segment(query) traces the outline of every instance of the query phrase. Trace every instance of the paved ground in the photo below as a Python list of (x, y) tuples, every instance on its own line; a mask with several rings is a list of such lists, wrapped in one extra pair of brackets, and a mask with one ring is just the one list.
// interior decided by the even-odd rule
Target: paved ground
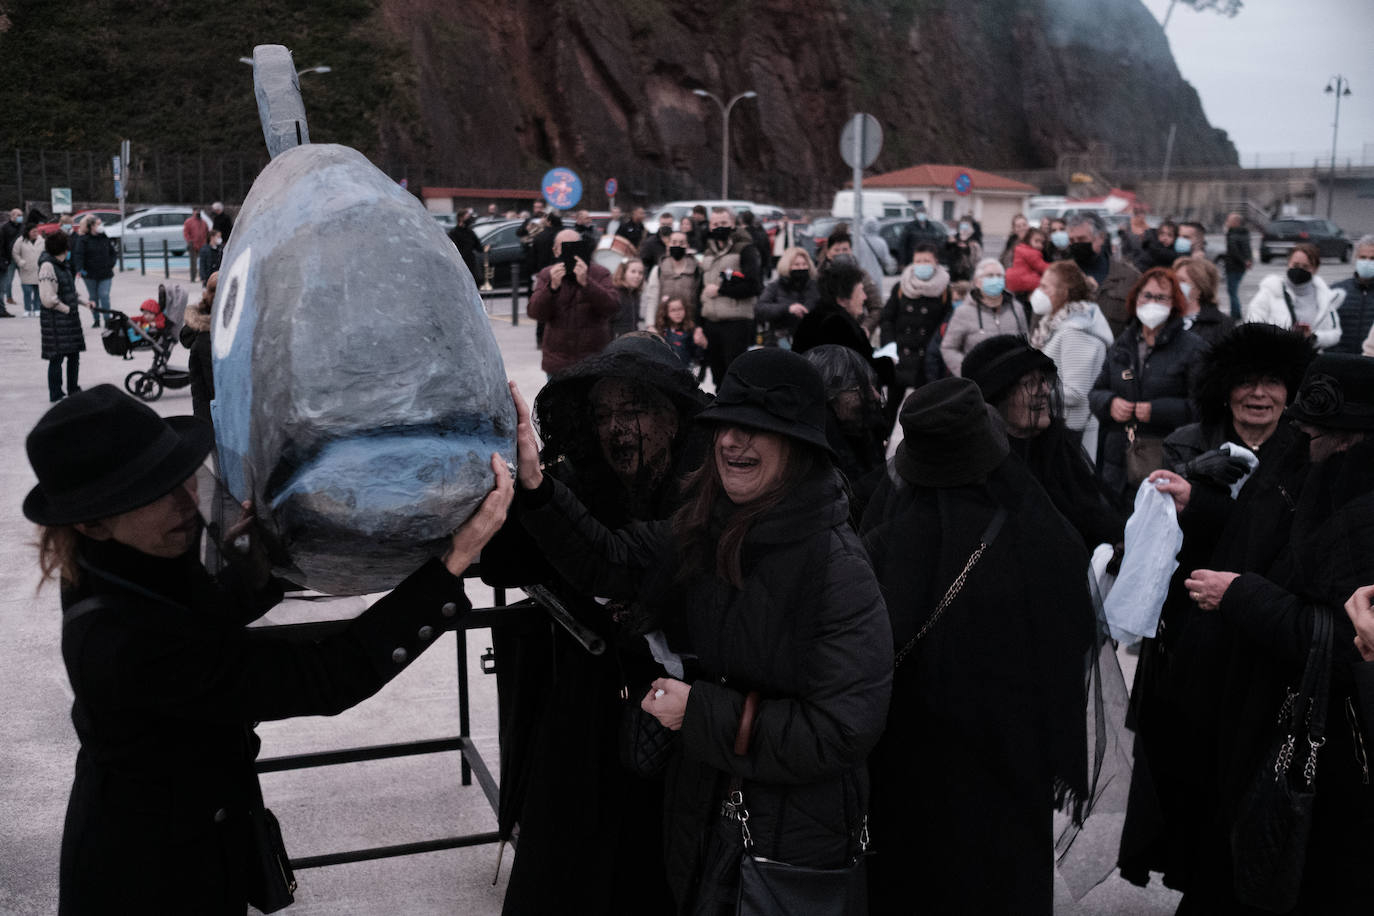
[[(5, 735), (0, 756), (0, 914), (45, 914), (55, 910), (58, 846), (76, 744), (69, 718), (70, 692), (60, 658), (57, 595), (51, 588), (38, 593), (32, 528), (19, 513), (21, 498), (35, 482), (22, 447), (25, 434), (49, 407), (37, 319), (0, 320), (0, 490), (10, 495), (0, 505), (0, 540), (6, 561), (0, 565), (0, 697), (5, 698)], [(264, 776), (264, 794), (282, 822), (286, 843), (294, 856), (492, 830), (495, 820), (479, 788), (458, 786), (458, 755), (451, 753)], [(295, 913), (362, 914), (403, 912), (409, 914), (498, 914), (510, 861), (509, 853), (495, 887), (496, 848), (485, 846), (301, 872)], [(447, 736), (457, 733), (455, 637), (450, 633), (378, 696), (338, 717), (301, 719), (261, 726), (264, 756)], [(1177, 896), (1156, 886), (1143, 891), (1114, 878), (1076, 905), (1060, 884), (1057, 911), (1064, 914), (1171, 914)], [(512, 376), (531, 399), (543, 381), (529, 321), (512, 328), (508, 303), (493, 301), (491, 325)], [(103, 382), (119, 384), (129, 371), (148, 367), (147, 353), (125, 362), (104, 354), (96, 331), (88, 331), (81, 375), (83, 388)], [(496, 765), (494, 680), (476, 673), (471, 677), (474, 736), (494, 772)], [(113, 305), (131, 315), (162, 281), (160, 269), (142, 277), (135, 269), (115, 278)], [(363, 602), (352, 598), (325, 609), (297, 604), (273, 611), (271, 619), (283, 622), (315, 615), (339, 617), (359, 612)], [(189, 389), (168, 392), (153, 406), (164, 415), (191, 413)], [(488, 641), (485, 630), (468, 634), (467, 653), (473, 672)], [(477, 584), (468, 592), (476, 605), (490, 604), (491, 594)], [(174, 268), (172, 281), (191, 287), (184, 270)], [(1260, 274), (1251, 273), (1245, 287), (1252, 291)], [(179, 352), (173, 365), (184, 365), (185, 350)]]

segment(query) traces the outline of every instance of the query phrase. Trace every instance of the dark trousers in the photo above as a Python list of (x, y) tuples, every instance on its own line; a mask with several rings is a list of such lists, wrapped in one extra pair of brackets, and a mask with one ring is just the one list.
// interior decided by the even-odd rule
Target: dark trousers
[(1245, 271), (1234, 272), (1227, 270), (1226, 275), (1226, 283), (1230, 304), (1231, 317), (1239, 321), (1243, 318), (1239, 294), (1239, 288)]
[(73, 353), (49, 358), (48, 375), (48, 381), (50, 393), (50, 400), (56, 401), (64, 397), (61, 381), (61, 366), (64, 359), (66, 360), (67, 394), (73, 394), (80, 390), (78, 385), (79, 363), (79, 353)]
[(189, 265), (189, 282), (196, 282), (200, 250), (200, 246), (193, 246), (188, 243), (187, 249)]
[(715, 321), (703, 319), (702, 326), (708, 342), (706, 361), (710, 368), (714, 385), (719, 389), (728, 368), (735, 358), (747, 351), (754, 340), (754, 321), (750, 319)]

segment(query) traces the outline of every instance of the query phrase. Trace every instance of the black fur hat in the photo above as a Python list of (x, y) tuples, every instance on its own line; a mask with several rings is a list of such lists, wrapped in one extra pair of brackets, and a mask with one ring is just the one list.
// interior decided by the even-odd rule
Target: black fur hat
[(1202, 360), (1195, 397), (1201, 420), (1206, 425), (1216, 425), (1226, 422), (1230, 413), (1229, 403), (1231, 390), (1246, 379), (1261, 375), (1273, 375), (1283, 380), (1288, 393), (1288, 404), (1293, 402), (1308, 365), (1315, 356), (1315, 351), (1309, 340), (1298, 333), (1267, 324), (1249, 323), (1238, 325), (1217, 341)]

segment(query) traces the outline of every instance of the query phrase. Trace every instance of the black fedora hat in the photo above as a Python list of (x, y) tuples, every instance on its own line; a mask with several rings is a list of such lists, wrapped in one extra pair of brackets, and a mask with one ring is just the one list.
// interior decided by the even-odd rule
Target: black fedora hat
[(818, 447), (833, 456), (833, 451), (826, 438), (826, 391), (819, 372), (801, 355), (779, 348), (763, 348), (745, 352), (731, 363), (714, 402), (698, 415), (699, 421), (733, 425), (778, 433)]
[(1374, 359), (1352, 354), (1321, 354), (1310, 363), (1296, 397), (1285, 413), (1292, 419), (1318, 427), (1337, 430), (1374, 430)]
[(951, 377), (929, 383), (916, 390), (904, 403), (899, 417), (904, 437), (894, 456), (894, 467), (904, 480), (916, 486), (941, 488), (963, 486), (980, 482), (1008, 456), (1010, 450), (1004, 426), (994, 409), (986, 403), (977, 384), (967, 378)]
[(25, 448), (39, 482), (24, 499), (23, 512), (28, 519), (40, 525), (61, 525), (98, 520), (145, 506), (174, 489), (196, 471), (214, 444), (211, 424), (188, 415), (163, 419), (150, 408), (107, 383), (72, 395), (48, 411), (28, 435)]

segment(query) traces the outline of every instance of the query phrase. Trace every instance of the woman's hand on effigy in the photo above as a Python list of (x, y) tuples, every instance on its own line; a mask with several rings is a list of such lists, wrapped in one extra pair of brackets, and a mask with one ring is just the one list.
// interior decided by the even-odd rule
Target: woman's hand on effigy
[(665, 727), (674, 731), (681, 729), (684, 718), (691, 686), (684, 682), (670, 678), (659, 678), (654, 680), (640, 704), (641, 709), (653, 716)]
[(246, 580), (255, 588), (260, 588), (266, 584), (271, 575), (271, 562), (257, 527), (258, 522), (253, 502), (249, 500), (241, 503), (242, 514), (238, 520), (226, 530), (220, 546), (221, 551), (241, 558), (235, 564), (246, 573)]
[(513, 484), (506, 462), (496, 453), (492, 454), (491, 464), (495, 477), (494, 486), (470, 518), (452, 534), (450, 550), (444, 557), (444, 564), (451, 574), (461, 577), (463, 573), (477, 558), (483, 548), (504, 522), (513, 496)]
[(517, 415), (517, 478), (521, 488), (528, 490), (537, 489), (542, 483), (543, 477), (539, 456), (539, 447), (532, 425), (530, 411), (515, 382), (510, 380), (509, 386)]

